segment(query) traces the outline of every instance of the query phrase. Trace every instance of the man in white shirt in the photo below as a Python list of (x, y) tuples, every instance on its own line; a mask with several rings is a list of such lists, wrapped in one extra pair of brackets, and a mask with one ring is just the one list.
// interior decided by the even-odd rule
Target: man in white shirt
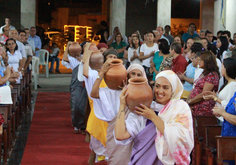
[(24, 66), (26, 59), (26, 55), (25, 48), (23, 44), (23, 42), (22, 44), (19, 40), (18, 42), (18, 33), (16, 29), (12, 29), (14, 30), (10, 30), (9, 34), (9, 38), (13, 38), (15, 41), (16, 39), (16, 41), (18, 48), (18, 50), (21, 52), (23, 59), (22, 61)]
[(8, 18), (5, 18), (5, 25), (1, 26), (0, 31), (1, 32), (3, 32), (2, 28), (3, 29), (5, 27), (9, 27), (10, 30), (15, 29), (15, 27), (11, 25), (10, 24), (11, 20), (10, 22), (10, 18), (6, 17)]
[[(117, 33), (120, 33), (119, 27), (115, 27), (112, 35), (110, 35), (107, 41), (107, 45), (110, 46), (114, 41), (115, 43), (115, 37)], [(123, 41), (127, 43), (125, 44), (128, 44), (128, 41), (126, 36), (122, 34)]]

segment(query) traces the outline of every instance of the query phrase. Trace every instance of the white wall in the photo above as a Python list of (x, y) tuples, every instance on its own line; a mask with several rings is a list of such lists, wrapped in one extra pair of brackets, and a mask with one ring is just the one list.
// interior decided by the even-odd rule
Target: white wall
[(233, 35), (236, 31), (236, 10), (235, 12), (236, 8), (236, 0), (227, 0), (226, 3), (226, 30), (229, 30), (231, 33), (231, 39)]
[(21, 27), (24, 28), (30, 28), (32, 26), (36, 26), (36, 0), (21, 0)]
[(118, 26), (120, 30), (121, 33), (124, 34), (126, 33), (126, 4), (126, 0), (111, 0), (110, 9), (110, 34), (114, 33), (113, 32), (114, 27)]
[(160, 26), (164, 28), (166, 24), (167, 25), (170, 25), (171, 23), (171, 0), (158, 0), (157, 7), (157, 27)]

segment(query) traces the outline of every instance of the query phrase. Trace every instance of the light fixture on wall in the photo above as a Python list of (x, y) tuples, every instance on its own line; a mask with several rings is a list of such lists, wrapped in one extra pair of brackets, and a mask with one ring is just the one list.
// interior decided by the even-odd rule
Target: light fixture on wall
[[(92, 27), (88, 26), (71, 25), (64, 25), (64, 33), (67, 33), (69, 31), (69, 27), (75, 28), (73, 29), (75, 30), (74, 37), (74, 42), (78, 42), (80, 38), (79, 32), (80, 34), (80, 28), (84, 28), (86, 31), (86, 38), (90, 38), (91, 40), (92, 34)], [(65, 44), (64, 49), (65, 51), (66, 46)]]

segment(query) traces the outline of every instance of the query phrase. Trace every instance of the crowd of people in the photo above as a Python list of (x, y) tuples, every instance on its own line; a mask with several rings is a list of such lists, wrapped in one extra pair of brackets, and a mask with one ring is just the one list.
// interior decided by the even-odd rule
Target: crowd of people
[[(127, 37), (119, 31), (119, 27), (115, 27), (113, 33), (109, 36), (107, 24), (102, 22), (104, 28), (100, 34), (102, 39), (98, 45), (90, 42), (76, 43), (69, 41), (63, 55), (62, 64), (66, 67), (72, 69), (72, 77), (70, 86), (71, 98), (70, 102), (71, 108), (71, 120), (75, 133), (81, 133), (85, 135), (85, 141), (90, 143), (91, 154), (88, 161), (90, 165), (105, 159), (109, 164), (158, 164), (190, 164), (192, 151), (194, 147), (194, 133), (193, 116), (215, 116), (222, 126), (222, 136), (236, 136), (236, 112), (235, 108), (236, 94), (236, 32), (231, 40), (231, 34), (228, 30), (218, 32), (216, 37), (208, 30), (201, 30), (198, 35), (196, 31), (196, 25), (191, 23), (186, 34), (173, 36), (170, 34), (171, 28), (168, 24), (164, 27), (159, 26), (154, 30), (148, 31), (142, 36), (137, 30)], [(11, 83), (19, 83), (22, 76), (28, 70), (32, 58), (39, 58), (39, 49), (44, 48), (50, 52), (49, 61), (57, 63), (56, 72), (59, 73), (59, 61), (58, 56), (59, 50), (54, 42), (50, 48), (49, 41), (45, 41), (42, 47), (42, 38), (36, 35), (36, 27), (21, 29), (16, 30), (10, 23), (10, 18), (5, 18), (5, 25), (0, 28), (0, 86), (11, 86)], [(133, 112), (128, 108), (126, 100), (128, 87), (128, 80), (137, 77), (145, 78), (152, 89), (154, 98), (149, 108), (141, 103)], [(104, 78), (108, 70), (113, 66), (111, 63), (113, 59), (121, 59), (127, 70), (127, 81), (120, 90), (110, 89), (106, 84)], [(70, 51), (70, 45), (77, 44), (78, 51)], [(54, 72), (52, 64), (49, 73)]]
[[(72, 42), (68, 42), (66, 50), (63, 56), (62, 64), (73, 70), (70, 88), (71, 94), (71, 118), (75, 133), (79, 133), (86, 134), (85, 141), (90, 143), (91, 153), (88, 162), (91, 165), (101, 160), (105, 160), (110, 164), (158, 164), (190, 164), (191, 160), (191, 154), (194, 147), (194, 133), (193, 116), (214, 116), (219, 119), (219, 124), (222, 125), (222, 136), (236, 136), (236, 111), (235, 107), (236, 87), (236, 32), (233, 37), (232, 41), (230, 31), (219, 31), (216, 37), (208, 30), (201, 30), (199, 34), (196, 31), (196, 25), (191, 23), (186, 34), (173, 36), (170, 33), (171, 28), (168, 24), (164, 27), (157, 27), (155, 30), (147, 31), (142, 38), (138, 30), (127, 37), (119, 31), (119, 27), (115, 27), (113, 33), (108, 38), (108, 29), (106, 25), (100, 34), (102, 39), (98, 45), (88, 42), (81, 43), (79, 47), (79, 52), (75, 53), (68, 50)], [(126, 99), (129, 94), (127, 83), (119, 90), (110, 89), (106, 84), (104, 78), (108, 70), (113, 66), (111, 63), (113, 59), (121, 59), (127, 70), (127, 80), (138, 77), (146, 79), (148, 83), (153, 90), (154, 97), (150, 107), (141, 104), (132, 111), (128, 108)]]
[[(57, 65), (56, 68), (55, 73), (60, 73), (59, 68), (59, 64), (60, 60), (58, 57), (60, 51), (57, 47), (57, 43), (53, 43), (51, 47), (49, 45), (49, 39), (45, 39), (41, 33), (41, 28), (32, 27), (28, 28), (21, 29), (17, 29), (13, 26), (11, 24), (10, 18), (5, 18), (5, 25), (1, 26), (0, 33), (0, 40), (2, 52), (0, 55), (1, 55), (1, 61), (6, 61), (5, 65), (2, 62), (2, 67), (6, 67), (8, 66), (12, 67), (12, 71), (13, 70), (19, 74), (19, 78), (13, 77), (18, 81), (18, 83), (21, 78), (21, 74), (26, 70), (31, 62), (32, 58), (39, 58), (40, 54), (39, 53), (40, 49), (45, 49), (49, 51), (49, 62), (51, 62), (50, 73), (53, 73), (54, 65), (55, 61)], [(41, 87), (38, 83), (38, 88), (42, 88)]]

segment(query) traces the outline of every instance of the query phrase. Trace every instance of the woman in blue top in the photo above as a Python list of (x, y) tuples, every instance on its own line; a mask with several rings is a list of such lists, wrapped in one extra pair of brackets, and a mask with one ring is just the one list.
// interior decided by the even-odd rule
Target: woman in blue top
[(236, 136), (236, 91), (234, 95), (232, 98), (231, 98), (225, 109), (220, 107), (216, 106), (212, 109), (214, 115), (218, 116), (222, 116), (224, 119), (223, 123), (222, 124), (222, 130), (221, 135), (224, 136)]
[(170, 48), (167, 41), (164, 39), (159, 39), (158, 41), (159, 51), (157, 51), (154, 55), (153, 60), (154, 66), (152, 66), (153, 72), (154, 70), (153, 75), (153, 81), (155, 81), (155, 78), (158, 73), (159, 73), (161, 64), (162, 64), (163, 59), (164, 59), (169, 56), (169, 50)]
[[(227, 105), (225, 109), (215, 106), (212, 110), (214, 115), (218, 117), (218, 116), (222, 116), (224, 119), (222, 126), (221, 136), (236, 136), (236, 91), (234, 95), (231, 99)], [(223, 161), (226, 162), (230, 165), (234, 165), (235, 163), (235, 161)]]

